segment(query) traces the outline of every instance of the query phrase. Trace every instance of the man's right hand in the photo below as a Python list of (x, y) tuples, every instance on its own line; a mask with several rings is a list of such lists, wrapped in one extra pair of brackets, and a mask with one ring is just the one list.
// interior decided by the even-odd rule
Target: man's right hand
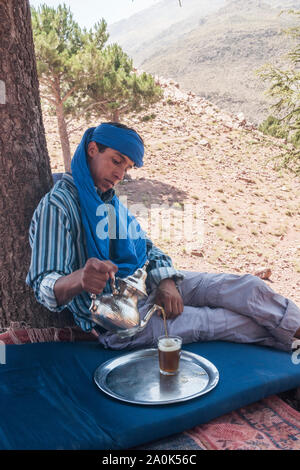
[(68, 275), (62, 276), (54, 283), (54, 292), (58, 305), (66, 305), (76, 296), (80, 294), (84, 291), (94, 294), (101, 294), (109, 278), (113, 278), (118, 269), (116, 265), (107, 260), (105, 261), (101, 261), (96, 258), (89, 258), (84, 267), (77, 270)]
[(108, 280), (114, 278), (114, 274), (118, 271), (118, 267), (114, 264), (108, 260), (102, 261), (96, 258), (89, 258), (81, 272), (81, 285), (83, 290), (90, 293), (95, 294), (101, 294)]

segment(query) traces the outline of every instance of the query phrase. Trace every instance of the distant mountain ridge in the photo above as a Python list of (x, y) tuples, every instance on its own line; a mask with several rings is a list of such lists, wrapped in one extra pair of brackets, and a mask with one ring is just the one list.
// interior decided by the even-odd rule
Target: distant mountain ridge
[[(138, 13), (133, 15), (129, 18), (118, 22), (108, 26), (108, 30), (110, 34), (110, 39), (114, 42), (118, 42), (128, 54), (132, 56), (137, 64), (137, 51), (139, 51), (144, 43), (151, 42), (157, 36), (167, 37), (175, 24), (176, 26), (176, 32), (179, 24), (181, 29), (179, 33), (181, 34), (185, 31), (190, 31), (192, 25), (196, 25), (198, 20), (194, 17), (202, 17), (215, 11), (226, 3), (226, 0), (186, 0), (182, 1), (183, 6), (179, 7), (178, 3), (173, 0), (163, 0), (158, 3)], [(186, 21), (187, 27), (183, 26)]]
[(165, 0), (123, 21), (109, 27), (111, 41), (118, 42), (133, 59), (136, 66), (148, 72), (175, 79), (184, 90), (191, 90), (215, 103), (220, 107), (233, 113), (243, 112), (247, 118), (257, 124), (268, 115), (269, 103), (264, 95), (265, 86), (254, 73), (260, 66), (269, 61), (278, 62), (281, 55), (287, 51), (290, 46), (286, 38), (280, 34), (282, 29), (295, 20), (288, 15), (279, 16), (280, 10), (289, 8), (300, 9), (300, 0), (210, 0), (184, 0), (180, 9), (174, 0)]

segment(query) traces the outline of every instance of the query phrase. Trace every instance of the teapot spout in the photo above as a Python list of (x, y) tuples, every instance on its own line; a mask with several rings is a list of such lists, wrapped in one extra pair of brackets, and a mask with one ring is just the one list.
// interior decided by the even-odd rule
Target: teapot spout
[(152, 316), (154, 312), (155, 312), (160, 309), (161, 311), (162, 309), (163, 308), (156, 304), (154, 304), (146, 314), (144, 318), (141, 322), (139, 327), (140, 331), (145, 328), (145, 327)]

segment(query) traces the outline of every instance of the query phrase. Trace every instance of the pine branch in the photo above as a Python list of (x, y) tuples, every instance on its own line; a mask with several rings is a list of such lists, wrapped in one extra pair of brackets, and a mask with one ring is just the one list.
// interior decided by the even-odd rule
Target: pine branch
[(48, 96), (41, 93), (40, 92), (40, 96), (43, 100), (44, 99), (53, 104), (56, 105), (56, 101), (52, 98)]
[(82, 124), (78, 126), (77, 127), (70, 130), (68, 130), (68, 134), (69, 136), (75, 132), (82, 129), (83, 126), (84, 128), (85, 124)]
[(64, 103), (72, 94), (76, 89), (78, 87), (74, 86), (62, 97), (61, 101)]
[(120, 107), (120, 108), (117, 109), (121, 112), (125, 112), (129, 110), (130, 109), (130, 105), (129, 103), (125, 105)]
[[(109, 101), (103, 101), (96, 103), (92, 103), (85, 108), (79, 113), (76, 114), (76, 120), (80, 119), (79, 118), (90, 110), (96, 107), (101, 107), (104, 114), (105, 113), (107, 112), (107, 109), (101, 106), (108, 102)], [(66, 125), (68, 126), (74, 119), (75, 118), (73, 118), (66, 121)], [(69, 131), (69, 134), (73, 133), (77, 128), (75, 130), (73, 129)]]

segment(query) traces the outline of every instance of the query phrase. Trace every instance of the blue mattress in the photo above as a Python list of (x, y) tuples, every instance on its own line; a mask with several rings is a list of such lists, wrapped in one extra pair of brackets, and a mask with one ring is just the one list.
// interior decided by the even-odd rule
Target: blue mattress
[(6, 346), (6, 364), (0, 364), (0, 449), (80, 449), (84, 450), (97, 449), (127, 449), (180, 432), (273, 394), (300, 386), (300, 365), (293, 364), (290, 354), (264, 347), (216, 341), (185, 345), (184, 349), (205, 357), (216, 365), (220, 373), (219, 385), (207, 394), (185, 402), (168, 405), (152, 406), (131, 404), (119, 401), (103, 393), (95, 384), (93, 378), (94, 371), (101, 363), (126, 352), (105, 350), (97, 343), (43, 343)]

